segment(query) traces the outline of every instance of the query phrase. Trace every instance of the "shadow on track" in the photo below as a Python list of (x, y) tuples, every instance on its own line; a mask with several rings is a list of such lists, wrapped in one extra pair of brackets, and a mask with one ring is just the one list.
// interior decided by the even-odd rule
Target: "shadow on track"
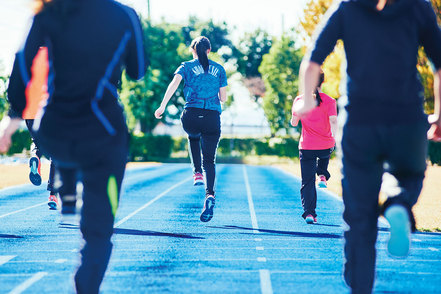
[(25, 237), (20, 236), (5, 234), (0, 234), (0, 238), (5, 238), (16, 239), (20, 239)]
[[(267, 233), (271, 235), (288, 235), (298, 237), (303, 237), (324, 238), (338, 239), (342, 238), (342, 236), (337, 234), (319, 233), (296, 232), (290, 231), (268, 230), (270, 229), (258, 229), (256, 230), (263, 233)], [(236, 229), (252, 231), (256, 229), (251, 228), (235, 226), (231, 226), (227, 225), (225, 226), (208, 226), (209, 228), (226, 229), (231, 229), (229, 230)], [(240, 233), (243, 234), (252, 234), (250, 233)]]
[[(180, 234), (168, 233), (152, 231), (146, 231), (131, 229), (114, 228), (114, 234), (130, 235), (145, 236), (155, 236), (170, 237), (188, 239), (206, 239), (202, 237), (196, 237), (191, 235), (185, 234)], [(79, 229), (79, 225), (61, 225), (60, 228), (71, 229)]]

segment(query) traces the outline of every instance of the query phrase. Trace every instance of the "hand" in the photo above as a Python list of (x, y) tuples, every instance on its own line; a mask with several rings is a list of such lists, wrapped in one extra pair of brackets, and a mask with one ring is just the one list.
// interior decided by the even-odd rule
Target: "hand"
[(11, 144), (11, 136), (3, 132), (4, 133), (0, 133), (0, 153), (6, 153), (8, 151)]
[(308, 114), (317, 106), (315, 102), (315, 99), (311, 98), (309, 99), (305, 99), (306, 97), (302, 98), (304, 99), (300, 99), (295, 102), (293, 106), (293, 111), (299, 118), (303, 118), (304, 117)]
[(3, 118), (3, 119), (0, 123), (0, 153), (5, 153), (8, 151), (11, 144), (11, 139), (12, 135), (18, 128), (21, 120), (16, 118), (12, 119), (8, 116), (7, 116)]
[(155, 111), (155, 114), (154, 114), (157, 119), (161, 119), (163, 114), (165, 111), (165, 107), (161, 106)]
[(430, 124), (432, 124), (427, 134), (428, 134), (428, 139), (431, 140), (438, 142), (441, 142), (441, 118), (437, 115), (429, 115), (429, 116), (428, 120)]

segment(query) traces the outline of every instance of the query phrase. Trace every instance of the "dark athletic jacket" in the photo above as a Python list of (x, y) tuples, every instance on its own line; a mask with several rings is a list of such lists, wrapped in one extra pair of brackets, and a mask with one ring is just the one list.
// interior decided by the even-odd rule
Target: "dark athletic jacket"
[(115, 1), (109, 0), (64, 0), (72, 2), (68, 16), (61, 17), (52, 8), (48, 8), (35, 16), (24, 46), (16, 55), (7, 95), (11, 105), (11, 116), (21, 116), (26, 103), (25, 88), (30, 79), (30, 69), (32, 62), (40, 47), (44, 46), (48, 48), (49, 64), (48, 89), (49, 97), (41, 123), (39, 132), (54, 138), (87, 138), (114, 135), (118, 132), (127, 131), (122, 108), (118, 103), (117, 88), (124, 67), (131, 78), (138, 79), (143, 77), (146, 67), (141, 26), (135, 11)]
[(424, 46), (425, 51), (436, 69), (441, 69), (441, 32), (437, 24), (436, 16), (429, 2), (424, 0), (398, 0), (393, 4), (385, 7), (383, 11), (376, 11), (376, 0), (348, 0), (342, 2), (329, 12), (329, 16), (324, 26), (319, 32), (309, 60), (322, 64), (327, 55), (332, 51), (338, 39), (343, 39), (347, 62), (347, 87), (348, 103), (346, 107), (348, 115), (347, 123), (354, 124), (382, 124), (414, 122), (425, 120), (423, 108), (423, 90), (416, 67), (417, 63), (417, 55), (419, 46)]

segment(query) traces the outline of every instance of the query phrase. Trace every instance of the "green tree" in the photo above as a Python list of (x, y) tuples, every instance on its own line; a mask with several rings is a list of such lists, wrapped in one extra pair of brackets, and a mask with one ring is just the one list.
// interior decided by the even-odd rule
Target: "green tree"
[(263, 108), (270, 125), (272, 137), (280, 130), (288, 130), (290, 127), (289, 122), (290, 122), (292, 102), (298, 92), (298, 76), (302, 55), (300, 50), (296, 48), (294, 38), (285, 34), (284, 36), (274, 42), (268, 54), (263, 56), (263, 60), (259, 68), (259, 71), (265, 84), (266, 92), (263, 101)]
[[(325, 81), (323, 84), (323, 91), (329, 95), (336, 98), (340, 97), (340, 83), (342, 74), (341, 71), (341, 64), (345, 57), (343, 43), (339, 41), (333, 52), (326, 59), (322, 67), (325, 74)], [(329, 8), (335, 1), (331, 0), (310, 0), (307, 4), (303, 12), (303, 17), (300, 24), (299, 33), (302, 37), (305, 43), (310, 43), (312, 37), (318, 26), (323, 20), (323, 16)]]
[[(138, 122), (143, 133), (150, 133), (159, 122), (153, 114), (159, 105), (176, 69), (183, 60), (190, 58), (190, 53), (185, 47), (183, 38), (181, 32), (181, 27), (164, 23), (152, 26), (149, 22), (144, 21), (143, 26), (146, 56), (149, 62), (149, 66), (145, 76), (141, 81), (131, 81), (124, 75), (123, 80), (122, 87), (120, 91), (122, 101), (128, 115), (129, 126), (132, 130)], [(164, 120), (169, 117), (174, 118), (182, 108), (184, 103), (181, 92), (179, 88), (170, 104), (171, 108), (175, 107), (175, 111), (167, 111), (163, 119)]]
[(6, 97), (6, 89), (8, 77), (4, 76), (0, 76), (0, 119), (2, 119), (5, 114), (7, 110), (7, 105), (8, 105)]
[(238, 49), (234, 48), (233, 53), (234, 56), (237, 60), (238, 70), (244, 77), (249, 78), (256, 77), (260, 77), (261, 75), (258, 69), (262, 61), (264, 55), (268, 53), (272, 45), (273, 39), (267, 32), (261, 29), (258, 29), (253, 32), (249, 33), (245, 33), (243, 37), (239, 41), (237, 48)]

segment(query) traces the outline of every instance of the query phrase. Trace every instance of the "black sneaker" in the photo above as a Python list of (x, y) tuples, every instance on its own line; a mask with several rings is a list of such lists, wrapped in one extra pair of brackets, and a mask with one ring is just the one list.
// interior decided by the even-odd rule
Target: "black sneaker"
[(41, 172), (40, 170), (41, 164), (40, 160), (38, 156), (32, 156), (29, 161), (30, 171), (29, 178), (32, 184), (36, 186), (40, 186), (42, 181), (41, 176)]
[(76, 211), (76, 200), (75, 202), (69, 201), (70, 202), (65, 201), (64, 203), (62, 200), (61, 211), (61, 218), (60, 225), (79, 225), (79, 216)]
[(207, 222), (211, 220), (213, 216), (213, 209), (215, 205), (215, 196), (213, 195), (207, 195), (204, 201), (204, 207), (200, 216), (200, 220), (203, 222)]

